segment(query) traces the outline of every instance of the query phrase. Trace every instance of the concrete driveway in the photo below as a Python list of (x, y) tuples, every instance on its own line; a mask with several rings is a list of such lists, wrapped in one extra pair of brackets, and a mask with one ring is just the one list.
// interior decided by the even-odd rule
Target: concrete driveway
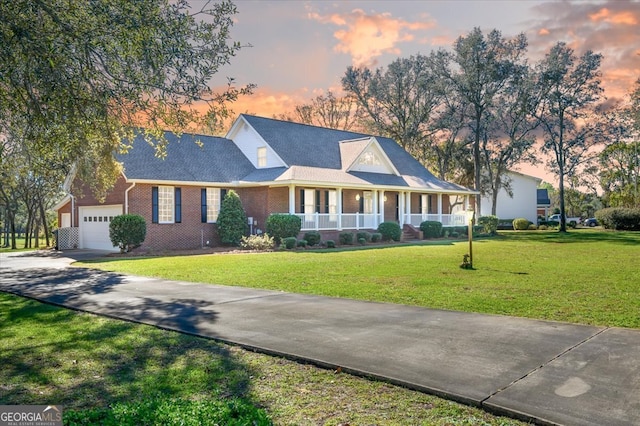
[(640, 425), (640, 330), (600, 327), (458, 312), (233, 287), (170, 281), (115, 274), (68, 266), (74, 259), (95, 257), (99, 252), (52, 254), (0, 254), (0, 290), (78, 309), (220, 340), (333, 368), (341, 367), (343, 371), (374, 377), (484, 408), (490, 411), (544, 424), (581, 425)]

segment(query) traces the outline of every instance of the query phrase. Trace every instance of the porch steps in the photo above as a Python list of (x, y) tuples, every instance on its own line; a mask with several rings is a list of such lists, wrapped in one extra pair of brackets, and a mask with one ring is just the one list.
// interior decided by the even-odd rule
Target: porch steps
[(401, 241), (406, 241), (421, 240), (423, 237), (423, 232), (419, 229), (411, 225), (407, 224), (406, 223), (403, 227), (402, 232)]

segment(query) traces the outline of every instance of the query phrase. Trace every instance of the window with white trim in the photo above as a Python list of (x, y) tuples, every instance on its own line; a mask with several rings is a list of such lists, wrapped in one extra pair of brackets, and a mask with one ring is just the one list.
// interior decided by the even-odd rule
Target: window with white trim
[(265, 147), (258, 147), (257, 150), (257, 167), (261, 168), (267, 166), (267, 148)]
[(206, 188), (206, 215), (207, 223), (216, 223), (217, 219), (220, 209), (220, 188)]
[(423, 215), (427, 215), (429, 212), (429, 196), (426, 194), (422, 194), (420, 195), (421, 201), (421, 214)]
[(337, 219), (337, 203), (338, 199), (337, 195), (337, 191), (333, 190), (329, 190), (327, 196), (328, 194), (328, 212), (330, 215), (329, 220), (332, 221), (336, 221)]
[(316, 191), (313, 189), (304, 189), (304, 212), (307, 213), (312, 213), (316, 212)]
[(158, 186), (158, 223), (174, 223), (174, 209), (175, 205), (174, 196), (174, 187), (166, 186)]

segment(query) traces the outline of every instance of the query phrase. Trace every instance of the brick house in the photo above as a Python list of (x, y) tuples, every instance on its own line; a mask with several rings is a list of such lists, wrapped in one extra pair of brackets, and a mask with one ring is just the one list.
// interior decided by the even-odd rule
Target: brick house
[(463, 212), (470, 204), (475, 192), (467, 188), (438, 179), (394, 141), (387, 138), (241, 114), (224, 138), (198, 135), (167, 133), (167, 155), (165, 159), (155, 157), (154, 148), (138, 137), (127, 154), (117, 155), (125, 170), (102, 204), (85, 190), (82, 197), (74, 195), (74, 185), (65, 198), (53, 208), (58, 212), (59, 240), (62, 248), (89, 248), (113, 250), (108, 235), (108, 224), (114, 216), (125, 213), (138, 213), (147, 221), (147, 236), (142, 248), (153, 249), (189, 249), (218, 244), (216, 221), (221, 202), (227, 190), (232, 189), (238, 193), (250, 222), (251, 233), (263, 231), (266, 218), (273, 213), (298, 214), (302, 220), (302, 231), (319, 230), (328, 238), (335, 238), (339, 232), (351, 230), (375, 230), (382, 221), (395, 221), (410, 231), (425, 220), (438, 220), (445, 226), (466, 224)]

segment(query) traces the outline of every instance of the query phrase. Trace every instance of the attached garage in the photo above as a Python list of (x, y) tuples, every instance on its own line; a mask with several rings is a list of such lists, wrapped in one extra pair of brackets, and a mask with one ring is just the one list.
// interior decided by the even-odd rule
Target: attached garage
[(117, 251), (118, 249), (114, 248), (109, 238), (109, 224), (114, 217), (122, 214), (123, 210), (122, 205), (109, 205), (105, 206), (95, 206), (79, 207), (79, 222), (80, 248)]

